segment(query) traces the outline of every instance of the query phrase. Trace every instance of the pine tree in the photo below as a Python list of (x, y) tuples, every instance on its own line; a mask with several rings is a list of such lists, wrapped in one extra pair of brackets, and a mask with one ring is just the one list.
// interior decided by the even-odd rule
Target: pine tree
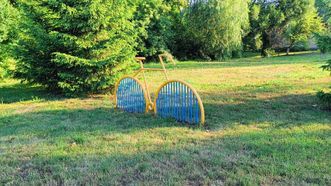
[(19, 0), (19, 6), (25, 14), (26, 18), (24, 28), (24, 33), (20, 40), (18, 51), (21, 57), (16, 76), (29, 82), (42, 84), (54, 91), (58, 91), (69, 95), (94, 92), (106, 89), (112, 86), (120, 75), (127, 70), (134, 58), (135, 54), (134, 50), (136, 37), (135, 24), (132, 20), (135, 9), (135, 2), (121, 0), (117, 1), (109, 0), (82, 0), (78, 1), (74, 0)]
[(13, 70), (14, 69), (13, 50), (12, 50), (17, 40), (18, 28), (20, 18), (19, 13), (14, 7), (8, 0), (0, 0), (0, 80), (10, 75), (11, 75), (11, 70)]

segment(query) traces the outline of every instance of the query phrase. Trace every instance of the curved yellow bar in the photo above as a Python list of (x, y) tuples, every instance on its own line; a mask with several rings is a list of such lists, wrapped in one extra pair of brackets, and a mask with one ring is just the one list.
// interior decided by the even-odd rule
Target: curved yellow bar
[(156, 95), (153, 106), (154, 108), (154, 113), (157, 114), (156, 102), (158, 98), (159, 94), (159, 93), (162, 89), (162, 88), (168, 84), (173, 82), (177, 82), (181, 83), (185, 85), (192, 90), (193, 93), (196, 97), (200, 108), (201, 116), (201, 121), (200, 121), (203, 126), (205, 123), (205, 112), (204, 108), (203, 103), (199, 95), (195, 89), (189, 84), (183, 81), (179, 80), (171, 80), (164, 82), (157, 90), (155, 95)]
[(149, 111), (150, 101), (148, 97), (147, 93), (143, 85), (137, 78), (130, 76), (125, 76), (123, 77), (116, 82), (118, 83), (116, 83), (114, 92), (115, 98), (115, 109), (117, 109), (117, 91), (120, 84), (120, 83), (123, 79), (130, 78), (136, 81), (141, 87), (144, 94), (145, 101), (146, 103), (145, 112), (148, 113)]

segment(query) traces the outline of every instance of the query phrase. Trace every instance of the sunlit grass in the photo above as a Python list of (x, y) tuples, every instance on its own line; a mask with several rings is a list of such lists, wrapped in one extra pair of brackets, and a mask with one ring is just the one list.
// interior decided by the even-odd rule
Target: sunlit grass
[[(233, 60), (229, 62), (179, 62), (177, 66), (169, 68), (169, 76), (173, 79), (181, 79), (189, 82), (198, 90), (204, 102), (206, 111), (206, 126), (202, 128), (190, 128), (179, 124), (170, 119), (161, 119), (150, 115), (128, 114), (114, 110), (113, 102), (110, 95), (96, 95), (84, 98), (67, 98), (51, 95), (38, 86), (21, 85), (15, 80), (10, 80), (0, 83), (0, 184), (50, 184), (70, 185), (85, 184), (146, 184), (150, 185), (169, 184), (194, 184), (241, 184), (245, 185), (258, 184), (266, 185), (275, 184), (292, 184), (297, 185), (308, 184), (331, 185), (331, 113), (321, 109), (315, 95), (317, 91), (329, 88), (331, 79), (328, 73), (319, 68), (331, 55), (322, 55), (317, 53), (277, 57), (266, 59), (252, 57)], [(153, 92), (164, 80), (162, 74), (149, 72), (148, 77)], [(149, 64), (150, 68), (158, 64)]]

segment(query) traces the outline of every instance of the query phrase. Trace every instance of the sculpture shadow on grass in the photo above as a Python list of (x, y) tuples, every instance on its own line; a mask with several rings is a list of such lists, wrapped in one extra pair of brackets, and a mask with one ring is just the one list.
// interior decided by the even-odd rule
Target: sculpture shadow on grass
[[(74, 109), (54, 110), (30, 112), (0, 117), (0, 127), (1, 129), (0, 136), (9, 135), (16, 135), (30, 131), (31, 133), (41, 135), (41, 137), (53, 137), (59, 135), (66, 136), (73, 132), (78, 133), (104, 132), (105, 133), (112, 132), (129, 133), (133, 131), (141, 131), (158, 127), (197, 127), (192, 125), (178, 123), (172, 119), (165, 119), (149, 114), (136, 114), (126, 113), (107, 107), (87, 109)], [(234, 104), (219, 104), (205, 103), (206, 119), (206, 126), (200, 129), (204, 130), (207, 129), (213, 131), (234, 127), (238, 125), (250, 125), (267, 124), (274, 128), (307, 125), (314, 123), (325, 124), (331, 123), (331, 117), (330, 112), (321, 110), (318, 106), (318, 100), (312, 95), (289, 95), (285, 96), (267, 99), (248, 99), (242, 103)], [(223, 97), (218, 94), (216, 98)], [(213, 100), (210, 96), (208, 100)]]
[[(2, 161), (2, 168), (10, 174), (13, 160), (19, 169), (11, 176), (1, 178), (3, 184), (9, 183), (59, 185), (76, 185), (117, 184), (121, 185), (140, 184), (172, 184), (179, 183), (187, 185), (220, 184), (233, 185), (254, 184), (263, 182), (267, 184), (279, 184), (300, 183), (328, 185), (331, 181), (328, 175), (328, 168), (326, 164), (320, 161), (330, 153), (328, 143), (321, 143), (315, 139), (327, 138), (329, 131), (321, 130), (317, 131), (295, 132), (289, 134), (279, 134), (272, 132), (249, 131), (240, 135), (233, 135), (201, 139), (194, 137), (177, 141), (170, 141), (172, 145), (166, 144), (152, 144), (147, 148), (146, 144), (141, 143), (145, 148), (141, 149), (129, 140), (118, 145), (125, 150), (129, 148), (137, 149), (128, 154), (120, 151), (88, 153), (89, 149), (98, 147), (80, 144), (76, 147), (67, 149), (67, 153), (60, 154), (56, 152), (50, 154), (43, 151), (37, 153), (27, 160), (21, 160), (15, 156), (10, 158), (6, 161)], [(77, 154), (77, 149), (82, 145), (87, 150)], [(108, 149), (116, 148), (112, 146)]]
[[(223, 183), (232, 184), (257, 183), (269, 179), (270, 184), (279, 183), (294, 183), (329, 184), (331, 180), (322, 160), (330, 153), (329, 144), (319, 142), (328, 137), (330, 131), (325, 129), (297, 131), (282, 133), (278, 133), (283, 129), (295, 127), (307, 127), (316, 125), (329, 125), (331, 121), (331, 116), (329, 112), (323, 111), (316, 107), (317, 101), (314, 95), (289, 95), (265, 99), (248, 98), (240, 103), (232, 104), (221, 104), (210, 100), (221, 99), (227, 96), (220, 94), (213, 94), (208, 97), (205, 105), (207, 122), (206, 128), (213, 134), (223, 130), (232, 130), (236, 131), (238, 126), (256, 126), (262, 130), (249, 130), (242, 133), (222, 136), (209, 135), (205, 128), (201, 130), (191, 130), (170, 119), (164, 119), (143, 114), (131, 114), (118, 111), (108, 107), (101, 107), (89, 109), (54, 110), (30, 112), (10, 115), (0, 117), (0, 176), (1, 184), (11, 183), (76, 185), (88, 183), (93, 184), (102, 183), (107, 184), (111, 183), (124, 185), (136, 183), (172, 183), (181, 182), (185, 184)], [(265, 175), (277, 176), (277, 181), (272, 178)], [(153, 139), (154, 136), (161, 139)]]

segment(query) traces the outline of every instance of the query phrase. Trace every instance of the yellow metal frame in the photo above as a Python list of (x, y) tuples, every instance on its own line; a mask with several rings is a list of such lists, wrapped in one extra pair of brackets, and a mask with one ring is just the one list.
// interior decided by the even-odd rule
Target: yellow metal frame
[(143, 61), (147, 59), (144, 57), (136, 57), (136, 61), (138, 61), (140, 65), (140, 69), (133, 75), (133, 77), (137, 77), (141, 72), (143, 75), (143, 76), (145, 87), (148, 97), (149, 106), (149, 110), (153, 110), (154, 108), (153, 103), (148, 85), (146, 78), (145, 71), (158, 71), (163, 72), (166, 79), (168, 82), (169, 78), (168, 73), (164, 63), (163, 58), (168, 58), (166, 59), (170, 60), (175, 66), (176, 64), (172, 57), (168, 57), (170, 56), (166, 54), (162, 54), (158, 56), (162, 68), (145, 68), (143, 62)]
[(193, 91), (193, 93), (196, 97), (200, 108), (201, 114), (201, 124), (204, 125), (205, 121), (205, 112), (202, 100), (199, 95), (197, 91), (189, 84), (181, 80), (169, 80), (165, 82), (157, 89), (156, 94), (156, 98), (155, 96), (153, 107), (155, 116), (157, 113), (157, 106), (156, 102), (158, 98), (159, 94), (159, 93), (162, 89), (162, 88), (168, 84), (173, 82), (177, 82), (181, 83), (185, 85)]
[[(193, 91), (193, 93), (197, 99), (200, 108), (201, 114), (201, 120), (200, 122), (203, 126), (205, 122), (205, 112), (202, 100), (196, 90), (189, 84), (183, 81), (179, 80), (169, 80), (169, 78), (167, 70), (164, 63), (163, 58), (168, 58), (166, 59), (170, 60), (175, 66), (176, 64), (172, 57), (167, 54), (163, 54), (158, 56), (162, 68), (145, 68), (143, 62), (143, 61), (147, 59), (143, 57), (136, 57), (136, 62), (137, 60), (140, 64), (140, 69), (132, 76), (127, 76), (123, 77), (116, 83), (114, 96), (115, 94), (115, 109), (117, 106), (117, 93), (118, 87), (121, 81), (126, 78), (131, 78), (133, 79), (142, 87), (144, 95), (146, 102), (146, 114), (150, 111), (154, 110), (154, 114), (157, 114), (156, 102), (158, 98), (159, 94), (159, 93), (163, 87), (170, 83), (175, 82), (179, 82), (185, 85)], [(158, 71), (163, 72), (166, 80), (157, 90), (155, 95), (156, 95), (154, 101), (152, 101), (150, 92), (146, 78), (145, 71)], [(136, 78), (141, 72), (143, 74), (144, 84), (142, 83)]]
[(130, 76), (125, 76), (123, 77), (119, 80), (118, 81), (115, 86), (114, 94), (115, 96), (115, 109), (117, 109), (117, 91), (120, 84), (123, 79), (130, 78), (134, 80), (141, 86), (144, 96), (146, 104), (145, 108), (145, 112), (148, 113), (150, 109), (149, 106), (150, 108), (149, 98), (145, 90), (144, 86), (137, 78)]

